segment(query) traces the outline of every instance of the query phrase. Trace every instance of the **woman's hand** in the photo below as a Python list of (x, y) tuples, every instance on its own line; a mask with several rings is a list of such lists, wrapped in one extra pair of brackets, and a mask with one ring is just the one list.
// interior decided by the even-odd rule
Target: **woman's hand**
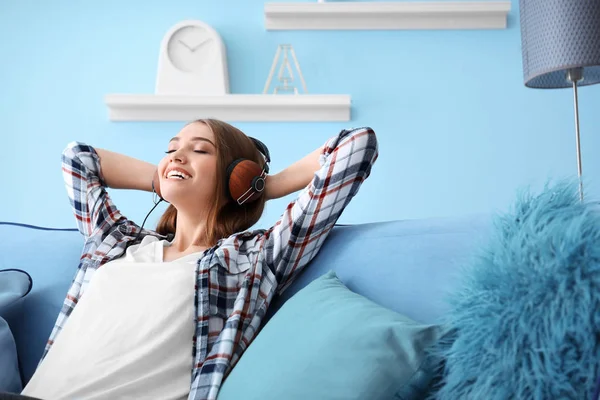
[(313, 178), (315, 172), (320, 169), (319, 159), (323, 151), (323, 145), (301, 159), (297, 161), (285, 169), (278, 173), (273, 175), (269, 175), (266, 179), (265, 195), (268, 200), (280, 198), (288, 195), (302, 189), (308, 185)]

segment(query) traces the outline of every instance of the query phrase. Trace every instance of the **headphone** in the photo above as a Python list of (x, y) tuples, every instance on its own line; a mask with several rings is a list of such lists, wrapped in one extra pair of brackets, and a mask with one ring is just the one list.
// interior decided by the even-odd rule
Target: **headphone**
[(261, 166), (252, 160), (241, 158), (235, 160), (229, 164), (226, 170), (226, 186), (229, 197), (239, 205), (256, 200), (265, 189), (266, 185), (266, 177), (269, 171), (270, 155), (269, 151), (266, 145), (259, 140), (252, 137), (249, 137), (264, 159), (264, 164)]

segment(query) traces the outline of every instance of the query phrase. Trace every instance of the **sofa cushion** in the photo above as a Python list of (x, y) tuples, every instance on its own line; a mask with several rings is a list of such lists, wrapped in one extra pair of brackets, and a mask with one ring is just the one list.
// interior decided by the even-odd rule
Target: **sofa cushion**
[(31, 277), (26, 272), (14, 269), (8, 269), (4, 270), (0, 270), (0, 372), (0, 392), (19, 393), (22, 389), (22, 385), (15, 341), (9, 325), (2, 316), (2, 312), (5, 308), (24, 297), (30, 292), (32, 285)]
[(17, 393), (22, 390), (22, 383), (20, 375), (16, 347), (12, 333), (6, 321), (0, 317), (0, 372), (0, 393), (4, 392)]
[(0, 310), (12, 304), (27, 295), (31, 291), (33, 283), (30, 275), (25, 271), (17, 269), (0, 269)]
[(422, 398), (433, 372), (425, 357), (425, 348), (436, 341), (440, 328), (434, 325), (422, 325), (400, 314), (380, 306), (358, 294), (351, 292), (336, 276), (334, 272), (328, 272), (300, 291), (288, 301), (261, 331), (246, 351), (223, 384), (219, 396), (220, 400), (239, 399), (256, 400), (283, 399), (291, 400), (320, 399), (415, 399)]

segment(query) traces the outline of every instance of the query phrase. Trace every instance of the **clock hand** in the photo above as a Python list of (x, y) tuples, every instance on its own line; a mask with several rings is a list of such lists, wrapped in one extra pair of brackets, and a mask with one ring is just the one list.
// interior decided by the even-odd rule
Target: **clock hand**
[(201, 43), (190, 49), (192, 52), (196, 52), (195, 51), (206, 43), (210, 41), (212, 39), (208, 38), (210, 39), (207, 39), (201, 42)]
[(187, 45), (186, 43), (181, 40), (178, 40), (179, 42), (189, 50), (193, 52), (194, 50)]

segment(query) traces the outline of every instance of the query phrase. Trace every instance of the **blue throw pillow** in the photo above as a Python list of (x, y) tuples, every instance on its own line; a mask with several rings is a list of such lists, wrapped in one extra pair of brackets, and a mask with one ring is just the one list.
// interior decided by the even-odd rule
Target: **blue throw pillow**
[(579, 202), (577, 184), (561, 183), (545, 188), (537, 197), (527, 193), (516, 201), (515, 210), (497, 217), (492, 238), (472, 265), (466, 269), (460, 289), (451, 296), (451, 306), (446, 321), (452, 334), (440, 340), (434, 354), (446, 362), (439, 388), (433, 397), (440, 400), (469, 399), (503, 400), (508, 399), (589, 399), (593, 392), (596, 379), (600, 374), (600, 210), (597, 204)]
[(420, 399), (427, 389), (432, 375), (424, 349), (435, 342), (439, 336), (440, 328), (434, 325), (422, 325), (404, 316), (385, 308), (350, 290), (330, 271), (301, 290), (285, 303), (256, 337), (222, 385), (218, 400), (256, 400), (357, 399)]
[[(7, 322), (0, 316), (0, 392), (18, 393), (22, 391), (22, 383), (20, 375), (19, 366), (14, 338)], [(30, 292), (32, 285), (31, 277), (25, 271), (9, 269), (11, 270), (0, 270), (0, 315), (3, 308), (23, 297)]]

